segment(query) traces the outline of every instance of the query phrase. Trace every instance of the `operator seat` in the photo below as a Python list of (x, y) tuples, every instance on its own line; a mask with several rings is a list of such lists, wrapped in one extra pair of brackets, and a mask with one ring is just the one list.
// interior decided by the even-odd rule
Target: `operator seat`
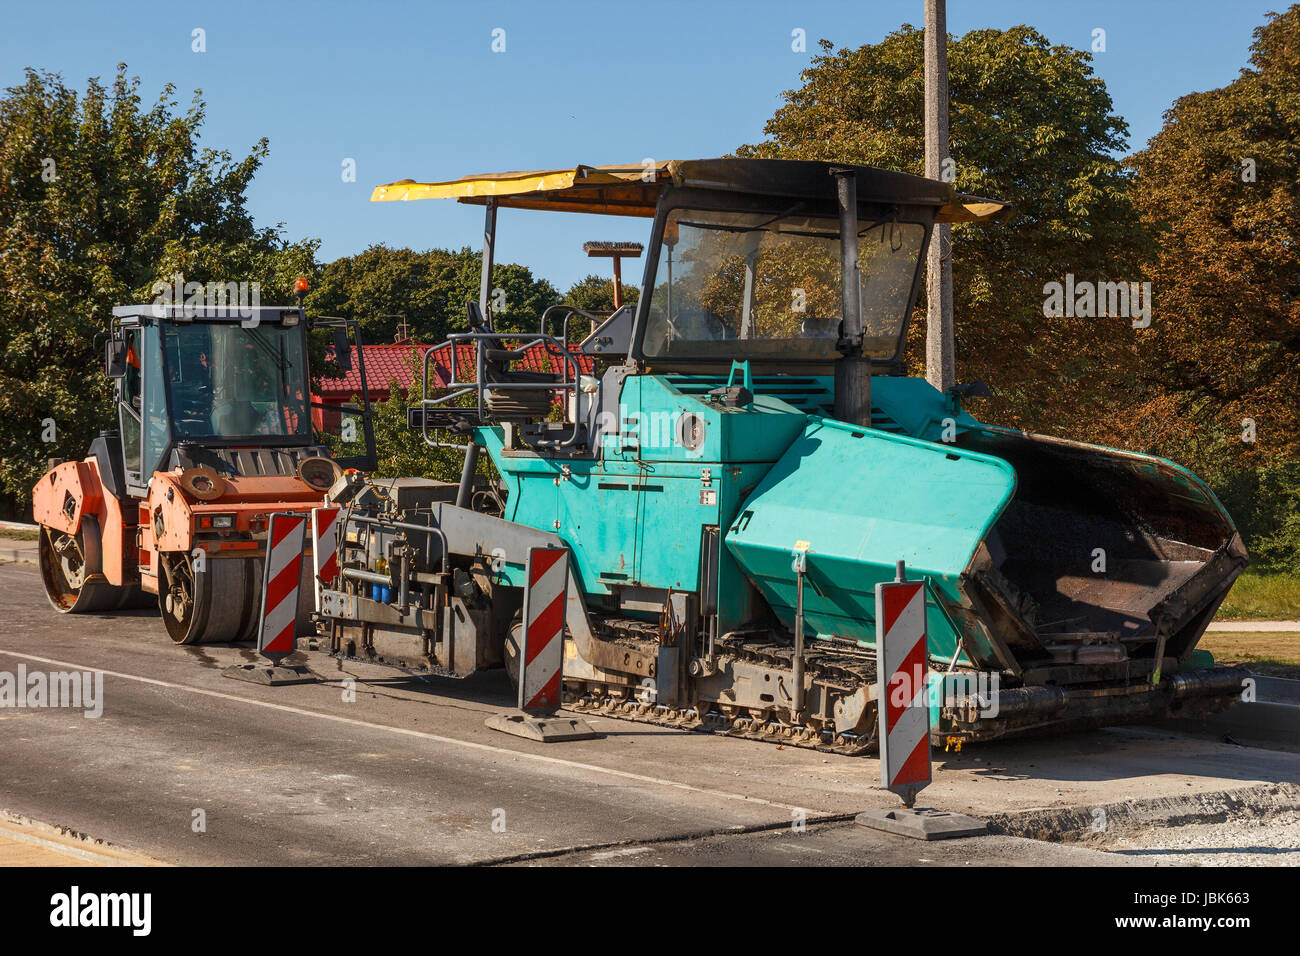
[[(547, 419), (556, 393), (546, 388), (492, 388), (491, 385), (514, 384), (550, 385), (560, 383), (563, 377), (559, 374), (515, 369), (511, 367), (517, 360), (499, 336), (482, 339), (484, 354), (483, 382), (489, 387), (484, 389), (484, 399), (493, 417), (504, 421), (533, 421)], [(489, 332), (477, 302), (468, 302), (467, 311), (471, 330), (481, 333)]]

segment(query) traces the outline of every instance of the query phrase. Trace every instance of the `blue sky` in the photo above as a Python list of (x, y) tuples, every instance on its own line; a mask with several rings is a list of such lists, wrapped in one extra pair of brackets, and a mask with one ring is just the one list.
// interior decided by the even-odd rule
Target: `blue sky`
[[(119, 60), (141, 77), (147, 102), (171, 81), (183, 107), (200, 87), (209, 106), (203, 144), (242, 154), (262, 135), (270, 139), (272, 153), (250, 189), (250, 207), (260, 225), (283, 223), (289, 238), (319, 237), (323, 262), (379, 242), (421, 248), (480, 244), (482, 210), (445, 201), (369, 204), (372, 186), (404, 178), (439, 180), (477, 172), (712, 156), (761, 139), (763, 127), (825, 36), (840, 47), (875, 42), (906, 21), (920, 26), (922, 2), (659, 2), (455, 3), (317, 2), (79, 2), (3, 0), (4, 33), (0, 34), (0, 86), (16, 85), (27, 65), (59, 72), (78, 89), (91, 74), (110, 79)], [(948, 0), (949, 33), (1029, 23), (1055, 42), (1088, 49), (1094, 28), (1106, 30), (1107, 49), (1094, 62), (1138, 148), (1160, 127), (1162, 114), (1179, 94), (1225, 85), (1245, 66), (1252, 32), (1282, 0), (1033, 3), (991, 0)], [(644, 240), (647, 226), (638, 220), (505, 210), (500, 214), (498, 261), (521, 261), (561, 288), (603, 266), (583, 258), (580, 245), (587, 240)], [(345, 183), (340, 175), (344, 158), (356, 160), (357, 182)], [(791, 33), (806, 31), (808, 53), (792, 52)], [(191, 51), (193, 29), (206, 30), (206, 53)], [(505, 53), (491, 51), (495, 28), (505, 29)]]

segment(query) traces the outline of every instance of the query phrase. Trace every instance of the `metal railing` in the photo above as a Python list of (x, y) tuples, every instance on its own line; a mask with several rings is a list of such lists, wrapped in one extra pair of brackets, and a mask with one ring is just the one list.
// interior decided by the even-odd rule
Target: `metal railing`
[(594, 328), (614, 313), (598, 313), (562, 303), (550, 306), (543, 312), (540, 321), (540, 334), (546, 335), (548, 319), (554, 314), (564, 312), (561, 338), (564, 342), (568, 343), (569, 321), (575, 315), (582, 316), (592, 322)]
[[(535, 446), (559, 448), (573, 446), (581, 433), (576, 420), (570, 420), (568, 394), (577, 392), (581, 370), (577, 355), (569, 350), (565, 341), (543, 333), (464, 332), (451, 334), (445, 342), (426, 350), (423, 362), (421, 400), (421, 429), (423, 440), (432, 447), (467, 450), (469, 446), (438, 440), (429, 433), (429, 410), (456, 407), (453, 403), (466, 396), (473, 395), (475, 399), (475, 413), (479, 422), (488, 421), (490, 411), (485, 393), (489, 389), (495, 392), (511, 391), (561, 393), (567, 399), (562, 403), (564, 423), (571, 426), (568, 438), (533, 442)], [(485, 370), (488, 360), (505, 364), (522, 358), (540, 342), (546, 353), (562, 360), (561, 381), (513, 382), (485, 382)], [(435, 355), (446, 347), (450, 353), (450, 380), (435, 387), (446, 391), (437, 397), (430, 397), (430, 365)], [(458, 347), (462, 344), (472, 344), (474, 348), (474, 374), (471, 380), (462, 381), (460, 377), (460, 359)], [(512, 348), (497, 347), (504, 338), (520, 344)]]

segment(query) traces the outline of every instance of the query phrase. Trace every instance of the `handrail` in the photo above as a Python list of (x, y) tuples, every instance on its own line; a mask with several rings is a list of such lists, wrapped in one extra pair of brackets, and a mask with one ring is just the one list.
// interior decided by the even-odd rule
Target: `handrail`
[[(432, 447), (466, 450), (467, 446), (433, 440), (429, 434), (428, 416), (423, 411), (442, 406), (472, 392), (476, 395), (477, 417), (481, 423), (486, 417), (484, 392), (489, 388), (502, 391), (536, 391), (576, 393), (580, 383), (581, 370), (577, 357), (564, 342), (544, 333), (459, 332), (450, 334), (447, 340), (426, 350), (423, 358), (421, 399), (420, 406), (422, 410), (421, 430), (423, 440)], [(484, 381), (485, 353), (490, 342), (499, 344), (503, 338), (522, 342), (516, 347), (498, 349), (506, 362), (521, 358), (540, 342), (548, 355), (560, 357), (563, 362), (560, 382), (510, 382), (492, 383)], [(433, 399), (429, 395), (429, 374), (431, 360), (435, 353), (450, 346), (450, 380), (444, 383), (445, 394)], [(461, 381), (457, 345), (470, 342), (475, 348), (475, 372), (473, 381)], [(566, 401), (564, 411), (565, 423), (573, 426), (569, 437), (562, 441), (543, 440), (536, 443), (539, 447), (569, 447), (576, 444), (579, 433), (576, 421), (570, 421)]]
[(561, 309), (567, 313), (562, 324), (562, 340), (567, 346), (568, 338), (568, 328), (569, 320), (576, 314), (581, 315), (596, 323), (604, 320), (607, 316), (602, 316), (596, 313), (563, 303), (559, 303), (548, 307), (543, 311), (540, 322), (540, 333), (545, 335), (547, 320), (551, 313)]

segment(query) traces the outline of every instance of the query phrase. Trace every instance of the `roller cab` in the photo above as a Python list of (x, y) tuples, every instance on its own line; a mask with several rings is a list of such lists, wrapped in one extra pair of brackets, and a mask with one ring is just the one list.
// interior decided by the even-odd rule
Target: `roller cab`
[[(86, 613), (156, 602), (171, 639), (184, 644), (250, 640), (258, 618), (268, 518), (274, 512), (306, 513), (315, 506), (346, 465), (372, 467), (375, 455), (363, 370), (361, 405), (329, 409), (313, 400), (308, 365), (308, 323), (300, 299), (297, 307), (149, 304), (114, 308), (105, 351), (105, 372), (115, 382), (118, 428), (102, 432), (83, 461), (58, 463), (33, 488), (34, 515), (41, 528), (40, 564), (51, 606), (63, 613)], [(350, 366), (355, 322), (334, 321), (338, 362)], [(320, 427), (330, 415), (335, 422), (354, 415), (352, 442), (335, 440)], [(304, 599), (300, 616), (306, 630), (311, 601)]]

